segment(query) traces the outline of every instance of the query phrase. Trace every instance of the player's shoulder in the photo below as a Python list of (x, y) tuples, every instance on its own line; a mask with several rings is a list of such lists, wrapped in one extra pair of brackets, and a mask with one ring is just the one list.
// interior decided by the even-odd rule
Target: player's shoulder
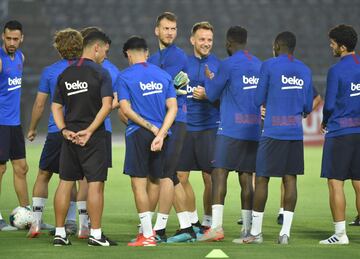
[(209, 61), (217, 64), (220, 64), (221, 61), (215, 54), (211, 53), (208, 57)]
[(118, 67), (114, 64), (108, 59), (105, 59), (102, 64), (104, 68), (116, 71), (119, 71)]
[(163, 69), (161, 69), (161, 68), (157, 66), (147, 62), (146, 64), (145, 64), (147, 68), (152, 72), (150, 73), (153, 73), (159, 76), (163, 77), (168, 80), (172, 80), (172, 78), (170, 74)]
[(181, 48), (174, 44), (170, 46), (169, 45), (169, 49), (173, 55), (177, 55), (175, 56), (182, 58), (187, 59), (187, 55), (185, 51)]
[(294, 59), (294, 61), (293, 62), (299, 66), (303, 71), (311, 74), (311, 70), (309, 66), (307, 65), (302, 61), (298, 59)]

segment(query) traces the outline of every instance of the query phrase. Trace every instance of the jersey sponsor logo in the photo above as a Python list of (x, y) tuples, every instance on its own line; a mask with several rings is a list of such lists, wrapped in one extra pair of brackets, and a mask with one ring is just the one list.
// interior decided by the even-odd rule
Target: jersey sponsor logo
[(350, 97), (359, 96), (360, 96), (360, 83), (355, 83), (351, 82), (351, 91), (354, 92), (350, 94)]
[(187, 94), (188, 92), (187, 98), (193, 98), (193, 93), (196, 87), (193, 87), (189, 85), (187, 85), (186, 88)]
[(295, 76), (291, 77), (287, 77), (283, 75), (281, 77), (281, 82), (286, 86), (281, 87), (282, 90), (300, 89), (302, 89), (302, 88), (304, 84), (304, 80)]
[(258, 78), (254, 76), (250, 77), (246, 77), (244, 74), (242, 78), (243, 80), (243, 84), (247, 86), (245, 86), (244, 85), (243, 90), (256, 89), (259, 81), (259, 78)]
[(14, 77), (16, 78), (8, 78), (8, 84), (9, 88), (6, 90), (11, 91), (12, 91), (16, 89), (21, 88), (22, 78)]
[(71, 91), (67, 93), (67, 96), (73, 95), (85, 92), (89, 91), (88, 90), (88, 83), (86, 82), (81, 82), (78, 80), (75, 82), (66, 82), (65, 80), (65, 86), (68, 91)]
[(145, 92), (141, 95), (145, 96), (160, 93), (162, 93), (163, 85), (162, 83), (157, 83), (153, 81), (149, 82), (151, 83), (145, 83), (139, 82), (140, 87), (142, 91), (144, 91)]

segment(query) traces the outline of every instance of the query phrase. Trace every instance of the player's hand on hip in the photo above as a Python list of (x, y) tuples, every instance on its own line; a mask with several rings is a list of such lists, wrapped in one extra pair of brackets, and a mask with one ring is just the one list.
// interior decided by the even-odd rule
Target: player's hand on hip
[(322, 134), (326, 134), (328, 131), (326, 126), (322, 121), (320, 131)]
[(198, 86), (194, 89), (193, 94), (193, 98), (200, 100), (206, 99), (206, 95), (205, 88), (201, 86)]
[(29, 130), (27, 135), (27, 139), (30, 141), (32, 141), (36, 138), (37, 132), (36, 130)]
[(85, 146), (88, 141), (90, 138), (92, 134), (90, 131), (86, 130), (82, 130), (82, 131), (77, 132), (74, 139), (73, 143), (75, 143), (81, 146)]
[(205, 64), (205, 76), (210, 79), (213, 79), (214, 75), (213, 71), (212, 73), (211, 71), (208, 66), (209, 65)]
[(151, 145), (151, 151), (156, 152), (161, 151), (163, 144), (164, 139), (163, 136), (156, 136), (152, 142)]

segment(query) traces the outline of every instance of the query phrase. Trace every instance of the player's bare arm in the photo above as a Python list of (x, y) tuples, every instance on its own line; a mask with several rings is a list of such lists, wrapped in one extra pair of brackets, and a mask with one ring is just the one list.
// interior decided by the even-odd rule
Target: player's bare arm
[(38, 122), (39, 122), (44, 110), (48, 94), (44, 93), (38, 92), (34, 103), (32, 111), (31, 120), (28, 132), (27, 137), (29, 141), (33, 141), (36, 137), (37, 133), (36, 129), (37, 129)]

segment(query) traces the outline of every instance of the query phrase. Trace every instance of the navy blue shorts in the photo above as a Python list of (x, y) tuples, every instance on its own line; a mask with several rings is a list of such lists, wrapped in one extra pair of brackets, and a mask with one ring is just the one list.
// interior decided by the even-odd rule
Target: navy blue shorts
[(158, 152), (151, 152), (151, 143), (155, 137), (153, 133), (143, 128), (140, 128), (125, 138), (126, 146), (124, 166), (124, 174), (128, 175), (132, 177), (150, 177), (156, 179), (160, 179), (164, 171), (165, 163), (166, 141), (165, 139), (162, 151)]
[(165, 169), (163, 174), (160, 178), (170, 178), (173, 182), (176, 186), (179, 182), (177, 175), (177, 170), (179, 161), (185, 138), (186, 132), (186, 123), (180, 122), (174, 122), (171, 128), (172, 133), (168, 140), (167, 147), (165, 155)]
[(256, 164), (256, 176), (271, 177), (282, 177), (286, 175), (304, 175), (304, 165), (303, 140), (282, 140), (274, 139), (266, 137), (262, 137), (260, 140), (258, 149), (257, 153)]
[(61, 133), (60, 132), (57, 132), (53, 133), (48, 133), (45, 142), (41, 155), (41, 157), (39, 163), (39, 168), (50, 173), (59, 173), (59, 163), (61, 147), (64, 139)]
[(112, 168), (112, 133), (108, 131), (105, 131), (106, 137), (106, 146), (107, 154), (108, 168)]
[(212, 169), (212, 161), (214, 156), (215, 144), (217, 128), (210, 129), (201, 131), (187, 131), (178, 166), (178, 171), (195, 171), (199, 170), (204, 172), (211, 173)]
[(321, 177), (331, 179), (344, 180), (348, 179), (355, 180), (360, 180), (360, 134), (350, 134), (334, 137), (326, 138), (323, 148), (322, 164)]
[(25, 142), (23, 132), (21, 126), (14, 126), (0, 125), (0, 164), (5, 164), (9, 160), (14, 160), (23, 159), (26, 157), (25, 146)]
[(90, 138), (86, 145), (84, 147), (74, 144), (67, 140), (63, 139), (63, 143), (61, 148), (60, 161), (60, 179), (68, 181), (74, 181), (83, 179), (85, 177), (88, 182), (104, 182), (107, 178), (108, 167), (106, 145), (105, 131), (96, 131)]
[(214, 159), (212, 164), (214, 168), (219, 168), (226, 169), (230, 171), (244, 172), (251, 173), (255, 172), (256, 162), (256, 157), (258, 145), (258, 141), (241, 140), (222, 135), (217, 135), (216, 138), (215, 148)]

